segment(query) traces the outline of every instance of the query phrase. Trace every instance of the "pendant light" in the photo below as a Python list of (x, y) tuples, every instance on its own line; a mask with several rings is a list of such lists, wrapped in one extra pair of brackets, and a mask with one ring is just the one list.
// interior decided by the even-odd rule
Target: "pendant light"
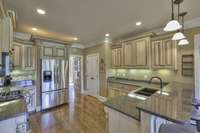
[[(180, 40), (185, 38), (185, 36), (179, 29), (174, 35), (172, 39), (173, 40)], [(179, 18), (180, 18), (179, 13), (180, 15), (180, 4), (184, 1), (182, 0), (175, 0), (174, 3), (174, 4), (178, 5), (178, 21), (178, 23), (180, 19)]]
[(182, 28), (182, 27), (178, 21), (174, 19), (174, 1), (172, 0), (172, 8), (171, 21), (168, 22), (164, 29), (164, 31), (169, 32), (178, 30)]
[[(187, 38), (183, 38), (185, 39), (180, 40), (178, 44), (179, 45), (188, 45), (189, 44), (189, 40), (188, 42)], [(183, 31), (184, 34), (184, 17), (187, 13), (188, 12), (184, 12), (179, 15), (180, 16), (182, 17), (182, 21), (183, 29), (182, 27)]]

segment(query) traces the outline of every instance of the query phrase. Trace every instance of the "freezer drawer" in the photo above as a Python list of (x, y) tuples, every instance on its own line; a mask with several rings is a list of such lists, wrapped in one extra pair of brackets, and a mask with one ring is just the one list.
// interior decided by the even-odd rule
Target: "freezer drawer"
[(56, 106), (61, 105), (68, 102), (68, 90), (66, 89), (62, 89), (64, 90), (54, 91), (42, 93), (42, 110), (52, 108)]

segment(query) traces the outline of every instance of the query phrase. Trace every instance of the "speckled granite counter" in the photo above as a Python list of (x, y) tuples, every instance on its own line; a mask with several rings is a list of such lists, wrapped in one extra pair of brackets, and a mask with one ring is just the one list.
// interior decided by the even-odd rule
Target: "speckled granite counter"
[(189, 122), (192, 116), (192, 107), (191, 103), (193, 94), (194, 86), (193, 84), (188, 84), (176, 82), (172, 82), (163, 88), (164, 92), (165, 93), (161, 94), (156, 93), (150, 97), (145, 101), (137, 105), (137, 108), (145, 112), (164, 118), (170, 121), (183, 124)]
[(140, 118), (139, 110), (136, 107), (137, 104), (141, 102), (141, 100), (135, 98), (131, 98), (127, 96), (120, 96), (109, 100), (104, 103), (104, 105), (110, 108), (118, 111), (124, 114), (137, 120), (141, 119)]
[(15, 117), (22, 114), (27, 112), (26, 104), (24, 100), (22, 99), (17, 99), (19, 100), (15, 100), (4, 102), (0, 102), (0, 121), (10, 118)]
[[(104, 103), (106, 107), (107, 106), (120, 112), (139, 120), (139, 112), (137, 109), (166, 119), (173, 122), (180, 123), (185, 123), (189, 122), (191, 117), (192, 117), (192, 108), (191, 103), (193, 96), (194, 85), (193, 84), (189, 84), (176, 82), (173, 82), (166, 85), (163, 87), (164, 93), (162, 94), (156, 93), (151, 96), (144, 101), (137, 99), (133, 98), (129, 98), (128, 96), (117, 97), (109, 100)], [(158, 84), (155, 84), (151, 85), (146, 82), (130, 80), (123, 79), (109, 78), (107, 82), (114, 83), (127, 84), (131, 85), (135, 85), (143, 87), (149, 87), (158, 88)]]

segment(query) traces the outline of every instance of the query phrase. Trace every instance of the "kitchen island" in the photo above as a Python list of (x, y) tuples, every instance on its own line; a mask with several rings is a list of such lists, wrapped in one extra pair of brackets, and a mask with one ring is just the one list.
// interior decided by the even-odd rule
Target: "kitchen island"
[[(117, 111), (117, 112), (127, 116), (128, 117), (137, 121), (136, 125), (140, 126), (140, 130), (135, 132), (141, 133), (158, 132), (159, 126), (164, 123), (190, 124), (190, 120), (192, 116), (192, 107), (191, 103), (193, 95), (193, 90), (194, 86), (193, 84), (189, 84), (176, 82), (172, 82), (167, 85), (164, 86), (162, 94), (159, 90), (154, 94), (147, 98), (142, 100), (136, 99), (138, 98), (127, 96), (129, 95), (116, 97), (108, 100), (104, 103), (106, 112), (107, 112), (108, 123), (110, 124), (109, 116), (112, 112), (113, 111)], [(132, 82), (129, 80), (124, 80), (120, 79), (119, 82), (120, 84), (126, 83), (143, 87), (144, 84), (146, 88), (148, 84), (146, 83), (141, 82), (141, 84), (133, 80)], [(119, 126), (120, 121), (120, 119), (118, 123), (115, 122), (115, 127)], [(111, 127), (108, 127), (109, 133), (112, 133)], [(115, 84), (117, 81), (117, 79), (114, 79)], [(139, 128), (137, 127), (136, 131)], [(136, 84), (133, 83), (138, 83)], [(131, 126), (134, 127), (136, 126)]]

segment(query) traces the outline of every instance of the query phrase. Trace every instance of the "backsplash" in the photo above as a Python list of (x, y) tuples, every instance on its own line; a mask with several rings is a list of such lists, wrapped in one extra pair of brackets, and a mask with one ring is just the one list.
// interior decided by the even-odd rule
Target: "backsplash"
[(177, 76), (175, 75), (177, 75), (177, 71), (174, 71), (166, 69), (160, 69), (156, 70), (148, 69), (111, 69), (109, 73), (109, 76), (112, 76), (121, 78), (125, 78), (139, 80), (148, 80), (153, 76), (158, 76), (162, 78), (164, 80), (162, 81), (168, 82), (175, 81)]
[(36, 77), (35, 72), (35, 70), (13, 70), (11, 73), (12, 81), (28, 80), (35, 80), (35, 75)]

